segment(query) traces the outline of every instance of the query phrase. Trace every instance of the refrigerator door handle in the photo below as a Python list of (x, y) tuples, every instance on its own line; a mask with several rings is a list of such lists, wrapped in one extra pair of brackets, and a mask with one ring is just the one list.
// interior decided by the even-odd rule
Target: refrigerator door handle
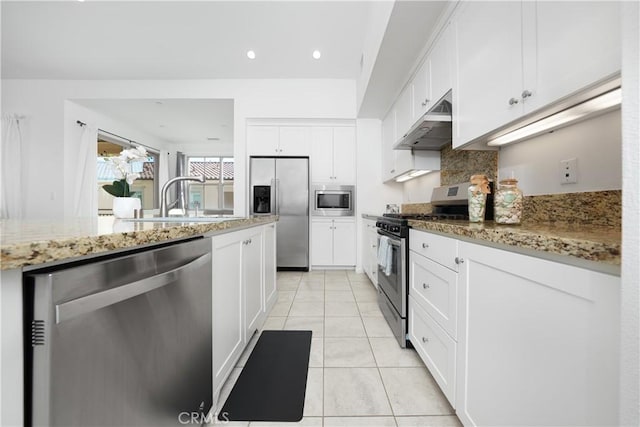
[(271, 188), (270, 201), (270, 214), (273, 215), (277, 214), (276, 211), (276, 202), (277, 192), (276, 183), (276, 179), (271, 179), (271, 185), (270, 190)]
[(279, 216), (280, 206), (280, 196), (279, 194), (280, 180), (276, 178), (275, 181), (275, 193), (276, 197), (275, 202), (275, 214)]

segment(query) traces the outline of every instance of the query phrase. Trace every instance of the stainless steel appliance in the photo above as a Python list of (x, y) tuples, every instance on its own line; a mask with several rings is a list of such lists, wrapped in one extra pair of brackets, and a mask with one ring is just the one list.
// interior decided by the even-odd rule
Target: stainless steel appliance
[(252, 215), (278, 215), (279, 219), (277, 227), (277, 270), (297, 270), (308, 271), (309, 267), (309, 159), (296, 157), (250, 157), (250, 211)]
[(315, 185), (312, 190), (312, 216), (353, 216), (355, 211), (355, 186), (349, 185)]
[[(468, 207), (467, 190), (470, 183), (462, 183), (435, 188), (432, 193), (431, 203), (433, 207), (432, 212), (419, 214), (387, 213), (377, 219), (376, 226), (378, 230), (378, 248), (382, 247), (380, 241), (383, 235), (389, 239), (391, 254), (391, 268), (385, 274), (385, 266), (378, 265), (378, 299), (380, 307), (385, 317), (401, 347), (405, 347), (409, 344), (407, 339), (408, 325), (407, 321), (409, 280), (408, 270), (409, 238), (410, 220), (468, 220)], [(492, 196), (487, 198), (487, 209), (485, 213), (485, 219), (493, 219), (493, 203)]]
[(439, 150), (445, 145), (452, 141), (452, 92), (449, 91), (425, 114), (421, 117), (418, 121), (401, 140), (396, 143), (393, 149), (432, 150)]
[(197, 239), (164, 247), (97, 259), (63, 268), (34, 272), (25, 276), (25, 422), (25, 426), (177, 426), (182, 413), (207, 413), (212, 405), (212, 338), (211, 239)]
[(381, 238), (389, 238), (390, 262), (390, 268), (386, 269), (383, 265), (378, 264), (378, 303), (383, 314), (402, 348), (407, 347), (408, 340), (407, 336), (408, 330), (407, 314), (408, 310), (408, 274), (409, 234), (408, 219), (394, 218), (386, 215), (377, 219), (376, 225), (378, 233), (378, 248), (381, 248)]

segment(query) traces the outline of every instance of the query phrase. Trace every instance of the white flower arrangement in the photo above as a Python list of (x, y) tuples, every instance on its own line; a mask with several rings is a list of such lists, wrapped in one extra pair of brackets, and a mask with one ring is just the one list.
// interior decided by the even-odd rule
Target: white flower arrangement
[(146, 149), (140, 145), (136, 147), (122, 150), (119, 156), (107, 158), (112, 165), (115, 174), (119, 179), (115, 180), (112, 184), (103, 185), (103, 189), (110, 194), (116, 197), (130, 197), (130, 186), (134, 181), (140, 177), (140, 174), (132, 171), (131, 162), (145, 161), (149, 158)]

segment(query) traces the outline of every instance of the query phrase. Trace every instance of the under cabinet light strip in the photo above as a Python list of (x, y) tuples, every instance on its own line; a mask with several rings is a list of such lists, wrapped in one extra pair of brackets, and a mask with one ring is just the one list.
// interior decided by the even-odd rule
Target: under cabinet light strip
[(569, 124), (588, 117), (596, 113), (603, 113), (621, 104), (621, 87), (613, 90), (564, 110), (491, 140), (487, 144), (490, 146), (498, 146), (507, 144), (533, 137), (552, 130), (565, 126)]

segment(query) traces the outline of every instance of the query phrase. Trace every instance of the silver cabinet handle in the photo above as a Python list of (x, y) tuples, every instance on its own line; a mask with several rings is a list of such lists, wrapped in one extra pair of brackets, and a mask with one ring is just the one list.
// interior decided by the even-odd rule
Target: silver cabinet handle
[(532, 96), (532, 92), (528, 90), (524, 90), (521, 95), (522, 98), (525, 99), (528, 97)]
[(425, 337), (422, 337), (422, 342), (424, 343), (428, 343), (429, 341), (429, 339)]
[(376, 248), (376, 245), (374, 244), (373, 243), (372, 248)]
[(425, 249), (429, 248), (429, 245), (426, 243), (422, 243), (422, 248)]
[(395, 169), (390, 170), (391, 173), (394, 173), (395, 171)]
[(464, 259), (460, 257), (455, 257), (455, 263), (459, 265), (460, 264), (464, 263)]
[(429, 289), (430, 287), (431, 286), (425, 283), (423, 283), (423, 288), (425, 289)]
[(421, 103), (422, 107), (424, 107), (431, 101), (428, 99), (426, 99)]
[(163, 273), (139, 280), (114, 288), (69, 301), (55, 306), (56, 314), (56, 323), (60, 323), (80, 315), (94, 311), (120, 302), (151, 291), (177, 281), (187, 270), (202, 267), (212, 260), (211, 253), (208, 253), (176, 268)]
[(519, 100), (515, 98), (511, 98), (509, 101), (509, 105), (511, 105), (518, 104)]

